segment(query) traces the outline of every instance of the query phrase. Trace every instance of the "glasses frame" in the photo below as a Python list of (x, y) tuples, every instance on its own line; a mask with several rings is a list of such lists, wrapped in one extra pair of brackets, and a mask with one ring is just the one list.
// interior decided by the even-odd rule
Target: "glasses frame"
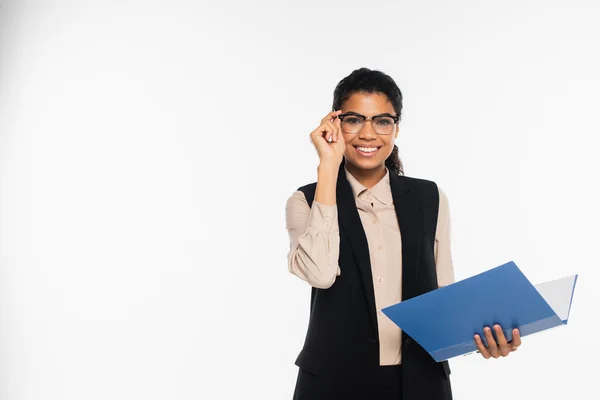
[[(358, 132), (354, 133), (350, 133), (345, 131), (344, 132), (348, 134), (356, 134), (360, 133), (366, 124), (367, 121), (374, 121), (379, 118), (385, 117), (392, 118), (396, 126), (399, 120), (399, 116), (395, 116), (388, 113), (380, 114), (370, 117), (365, 116), (361, 114), (353, 112), (348, 112), (337, 116), (343, 123), (344, 118), (348, 116), (352, 116), (361, 118), (363, 120), (363, 124), (361, 128)], [(377, 132), (375, 126), (373, 126), (373, 130), (379, 135), (387, 136), (393, 133), (393, 129), (389, 134), (381, 134)]]

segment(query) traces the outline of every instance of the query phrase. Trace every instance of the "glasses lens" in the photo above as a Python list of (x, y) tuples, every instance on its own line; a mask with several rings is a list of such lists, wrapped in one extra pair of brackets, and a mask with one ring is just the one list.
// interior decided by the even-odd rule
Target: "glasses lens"
[(374, 129), (378, 134), (383, 135), (388, 135), (392, 133), (394, 125), (394, 119), (390, 117), (379, 117), (374, 119), (373, 124)]
[(345, 132), (353, 134), (359, 132), (364, 124), (364, 122), (363, 118), (357, 116), (349, 115), (345, 117), (344, 118), (342, 122), (342, 128)]

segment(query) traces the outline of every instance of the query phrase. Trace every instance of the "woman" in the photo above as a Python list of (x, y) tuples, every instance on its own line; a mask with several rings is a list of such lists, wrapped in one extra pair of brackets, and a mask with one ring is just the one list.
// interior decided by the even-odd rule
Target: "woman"
[[(402, 95), (394, 80), (383, 72), (360, 68), (341, 80), (334, 91), (333, 108), (310, 135), (319, 157), (317, 182), (301, 187), (291, 195), (286, 204), (286, 222), (290, 240), (288, 270), (312, 286), (310, 320), (304, 345), (296, 360), (299, 369), (294, 396), (296, 400), (378, 399), (452, 399), (448, 361), (438, 363), (416, 342), (403, 332), (381, 312), (382, 308), (452, 283), (454, 277), (450, 246), (450, 218), (447, 196), (431, 181), (405, 177), (395, 141), (398, 136), (402, 105)], [(488, 326), (484, 330), (489, 347), (484, 346), (478, 334), (474, 339), (482, 356), (486, 358), (504, 357), (518, 348), (521, 343), (518, 330), (514, 329), (512, 342), (507, 342), (500, 327), (494, 325), (496, 340)]]

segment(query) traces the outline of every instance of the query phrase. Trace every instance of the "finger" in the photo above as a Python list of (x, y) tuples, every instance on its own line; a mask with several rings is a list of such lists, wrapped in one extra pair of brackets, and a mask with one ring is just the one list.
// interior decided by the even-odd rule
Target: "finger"
[(474, 337), (475, 342), (478, 350), (485, 359), (489, 359), (491, 355), (484, 345), (482, 340), (480, 336), (477, 334), (475, 334)]
[(514, 328), (512, 334), (513, 332), (513, 338), (511, 343), (512, 345), (512, 351), (516, 351), (521, 344), (521, 340), (520, 333), (519, 329)]
[[(321, 121), (321, 126), (332, 122), (332, 120), (337, 119), (337, 115), (341, 114), (341, 110), (336, 110), (328, 113)], [(330, 142), (331, 142), (335, 141), (336, 137), (335, 132), (333, 132), (332, 140), (330, 141), (329, 138), (324, 135), (322, 136), (326, 138), (326, 141)]]
[(341, 114), (341, 110), (336, 110), (328, 113), (321, 121), (321, 123), (330, 122), (331, 122), (334, 117), (337, 117), (337, 115)]
[(341, 125), (341, 121), (337, 116), (333, 122), (337, 129), (335, 136), (335, 140), (333, 141), (337, 142), (340, 135), (341, 135), (342, 131)]
[(325, 124), (327, 128), (327, 133), (325, 137), (328, 143), (332, 143), (334, 140), (335, 132), (337, 129), (334, 123), (330, 122), (326, 122)]
[(336, 153), (341, 156), (345, 156), (346, 152), (346, 143), (343, 134), (339, 134), (338, 138), (338, 142), (335, 145)]
[(489, 351), (492, 357), (497, 358), (499, 357), (499, 354), (498, 347), (492, 333), (492, 331), (489, 327), (485, 327), (484, 329), (484, 333), (488, 344)]
[(331, 133), (331, 125), (330, 125), (326, 122), (322, 122), (311, 134), (311, 136), (319, 136), (324, 138)]
[(500, 355), (503, 357), (507, 356), (510, 352), (509, 346), (506, 338), (500, 325), (497, 324), (493, 326), (496, 334), (497, 342), (499, 350)]
[(328, 127), (324, 124), (322, 124), (310, 134), (310, 138), (313, 143), (317, 148), (317, 149), (321, 149), (322, 147), (323, 146), (327, 144), (326, 139), (325, 141), (324, 137), (327, 133), (327, 131)]

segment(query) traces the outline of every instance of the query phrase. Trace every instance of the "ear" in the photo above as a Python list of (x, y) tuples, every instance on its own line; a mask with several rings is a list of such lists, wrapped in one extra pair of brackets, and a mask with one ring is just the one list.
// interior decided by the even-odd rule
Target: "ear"
[(398, 126), (397, 124), (396, 129), (395, 139), (397, 139), (399, 134), (399, 124)]

